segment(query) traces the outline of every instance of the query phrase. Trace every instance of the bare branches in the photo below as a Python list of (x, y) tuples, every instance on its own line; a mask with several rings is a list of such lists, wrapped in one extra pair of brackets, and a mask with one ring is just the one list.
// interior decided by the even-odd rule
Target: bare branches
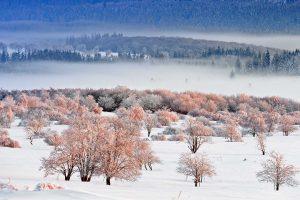
[(270, 155), (270, 158), (266, 161), (262, 163), (263, 170), (257, 173), (257, 178), (262, 182), (271, 182), (274, 184), (274, 188), (277, 192), (278, 191), (281, 185), (286, 185), (291, 186), (293, 187), (298, 185), (298, 183), (294, 178), (295, 174), (299, 172), (293, 165), (289, 165), (285, 164), (284, 156), (276, 152), (272, 152)]
[(177, 169), (178, 172), (183, 174), (187, 176), (191, 176), (195, 179), (194, 180), (195, 187), (198, 187), (203, 180), (204, 177), (211, 177), (215, 175), (216, 175), (215, 169), (214, 168), (210, 161), (205, 155), (201, 154), (194, 154), (188, 153), (186, 154), (182, 154), (179, 160), (179, 166)]
[(212, 133), (211, 129), (203, 124), (201, 121), (198, 121), (194, 119), (190, 119), (189, 121), (188, 119), (186, 133), (188, 134), (187, 139), (188, 147), (192, 153), (196, 153), (202, 144), (207, 143)]

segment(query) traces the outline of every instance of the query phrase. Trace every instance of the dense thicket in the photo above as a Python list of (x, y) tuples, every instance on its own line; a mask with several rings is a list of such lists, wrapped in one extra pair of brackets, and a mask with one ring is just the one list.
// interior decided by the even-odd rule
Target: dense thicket
[[(121, 86), (111, 89), (53, 89), (45, 90), (41, 89), (31, 90), (14, 90), (10, 91), (4, 90), (0, 90), (0, 101), (10, 96), (17, 101), (22, 93), (32, 96), (41, 97), (42, 99), (47, 98), (53, 99), (58, 95), (62, 94), (67, 97), (74, 98), (78, 95), (85, 97), (91, 95), (104, 111), (112, 111), (125, 106), (129, 107), (136, 104), (140, 104), (146, 110), (157, 111), (163, 108), (168, 108), (172, 111), (183, 114), (199, 115), (214, 114), (221, 113), (225, 111), (232, 113), (236, 113), (243, 110), (252, 109), (264, 112), (276, 111), (281, 114), (291, 113), (293, 112), (300, 111), (300, 103), (292, 100), (275, 96), (269, 97), (260, 97), (250, 96), (242, 94), (234, 96), (226, 96), (187, 91), (188, 92), (174, 92), (167, 90), (133, 90)], [(143, 101), (144, 98), (149, 98), (148, 102)], [(127, 101), (127, 105), (123, 103)]]

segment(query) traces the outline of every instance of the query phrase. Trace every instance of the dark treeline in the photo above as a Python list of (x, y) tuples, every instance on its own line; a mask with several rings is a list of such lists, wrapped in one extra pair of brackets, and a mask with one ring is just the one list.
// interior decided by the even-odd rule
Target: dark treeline
[(54, 50), (50, 49), (38, 50), (40, 49), (31, 50), (30, 48), (22, 47), (16, 48), (13, 53), (7, 51), (8, 47), (6, 44), (2, 44), (2, 53), (0, 50), (0, 63), (18, 62), (27, 61), (56, 61), (79, 62), (102, 62), (125, 61), (142, 61), (152, 59), (181, 59), (186, 60), (190, 59), (202, 61), (208, 64), (218, 61), (218, 66), (222, 67), (225, 59), (230, 64), (226, 66), (234, 67), (237, 73), (271, 73), (294, 74), (299, 74), (300, 58), (300, 50), (291, 51), (287, 51), (257, 46), (226, 42), (199, 40), (189, 38), (169, 37), (128, 37), (121, 34), (94, 34), (92, 35), (85, 35), (78, 37), (71, 37), (67, 39), (65, 44), (59, 49)]
[(247, 72), (245, 73), (254, 72), (279, 73), (288, 74), (299, 74), (300, 72), (299, 66), (300, 64), (300, 60), (299, 56), (300, 52), (298, 49), (294, 51), (285, 51), (271, 55), (269, 51), (263, 53), (259, 52), (246, 61), (243, 65), (241, 61), (238, 57), (235, 64), (235, 68), (237, 72)]
[(46, 49), (44, 50), (37, 50), (22, 52), (14, 52), (10, 54), (9, 55), (6, 51), (2, 51), (0, 54), (0, 61), (3, 63), (9, 62), (26, 61), (50, 60), (59, 61), (84, 61), (84, 57), (80, 55), (80, 53), (73, 51), (53, 50)]
[[(143, 54), (148, 55), (154, 58), (160, 58), (164, 57), (173, 58), (203, 58), (213, 56), (225, 56), (229, 55), (245, 57), (254, 56), (256, 51), (266, 51), (268, 48), (254, 46), (235, 43), (217, 41), (213, 41), (176, 37), (146, 37), (142, 36), (134, 37), (123, 36), (122, 34), (111, 34), (113, 35), (105, 34), (94, 34), (90, 35), (83, 35), (79, 37), (71, 37), (66, 40), (66, 45), (71, 46), (75, 49), (81, 51), (91, 51), (95, 52), (102, 51), (108, 51), (117, 52), (121, 55), (136, 54)], [(277, 50), (270, 49), (273, 53)]]

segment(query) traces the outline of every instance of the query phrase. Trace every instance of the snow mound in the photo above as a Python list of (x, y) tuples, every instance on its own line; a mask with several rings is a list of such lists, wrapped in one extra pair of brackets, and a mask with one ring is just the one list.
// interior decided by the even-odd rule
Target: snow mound
[(18, 190), (15, 185), (13, 185), (10, 181), (7, 183), (1, 183), (0, 181), (0, 192), (3, 191), (13, 192), (14, 191), (18, 191)]
[(35, 190), (37, 191), (50, 190), (59, 190), (64, 189), (64, 188), (58, 185), (53, 184), (49, 183), (38, 183)]

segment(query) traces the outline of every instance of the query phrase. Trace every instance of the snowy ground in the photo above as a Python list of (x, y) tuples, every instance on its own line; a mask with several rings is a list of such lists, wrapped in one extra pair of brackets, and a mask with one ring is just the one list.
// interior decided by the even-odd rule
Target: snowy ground
[[(260, 155), (256, 147), (256, 141), (251, 137), (244, 137), (242, 143), (233, 143), (225, 142), (224, 138), (213, 138), (212, 142), (203, 146), (202, 151), (206, 153), (213, 162), (216, 168), (217, 176), (205, 180), (201, 187), (195, 188), (191, 178), (186, 179), (186, 177), (176, 172), (177, 162), (181, 153), (189, 151), (185, 143), (165, 141), (152, 141), (151, 143), (154, 150), (162, 161), (162, 165), (155, 165), (153, 171), (143, 171), (142, 175), (137, 182), (124, 182), (112, 180), (112, 186), (106, 186), (103, 177), (94, 178), (90, 183), (84, 183), (80, 182), (78, 175), (73, 176), (71, 182), (64, 182), (62, 176), (51, 176), (44, 179), (43, 172), (39, 171), (40, 164), (40, 159), (47, 156), (52, 148), (48, 146), (41, 140), (35, 140), (32, 147), (25, 138), (25, 134), (22, 127), (18, 127), (18, 121), (15, 122), (9, 132), (12, 138), (20, 142), (22, 149), (0, 148), (0, 182), (5, 183), (10, 180), (20, 191), (14, 192), (8, 192), (0, 191), (0, 200), (33, 199), (56, 199), (69, 200), (80, 199), (129, 200), (151, 200), (155, 199), (170, 200), (176, 199), (180, 194), (180, 200), (208, 200), (212, 199), (225, 200), (237, 199), (258, 200), (273, 199), (271, 200), (294, 199), (298, 199), (300, 195), (300, 188), (294, 188), (282, 187), (279, 192), (274, 192), (272, 184), (259, 183), (256, 178), (255, 174), (260, 168), (260, 163), (268, 157)], [(300, 165), (300, 130), (290, 136), (284, 137), (279, 133), (267, 138), (267, 151), (275, 150), (284, 154), (287, 161), (299, 167)], [(45, 191), (34, 191), (36, 185), (42, 182), (48, 182), (63, 186), (65, 190)], [(51, 125), (52, 130), (53, 129), (62, 131), (66, 126)], [(161, 129), (154, 129), (154, 135), (163, 130)], [(296, 180), (300, 181), (300, 176), (298, 175)]]

